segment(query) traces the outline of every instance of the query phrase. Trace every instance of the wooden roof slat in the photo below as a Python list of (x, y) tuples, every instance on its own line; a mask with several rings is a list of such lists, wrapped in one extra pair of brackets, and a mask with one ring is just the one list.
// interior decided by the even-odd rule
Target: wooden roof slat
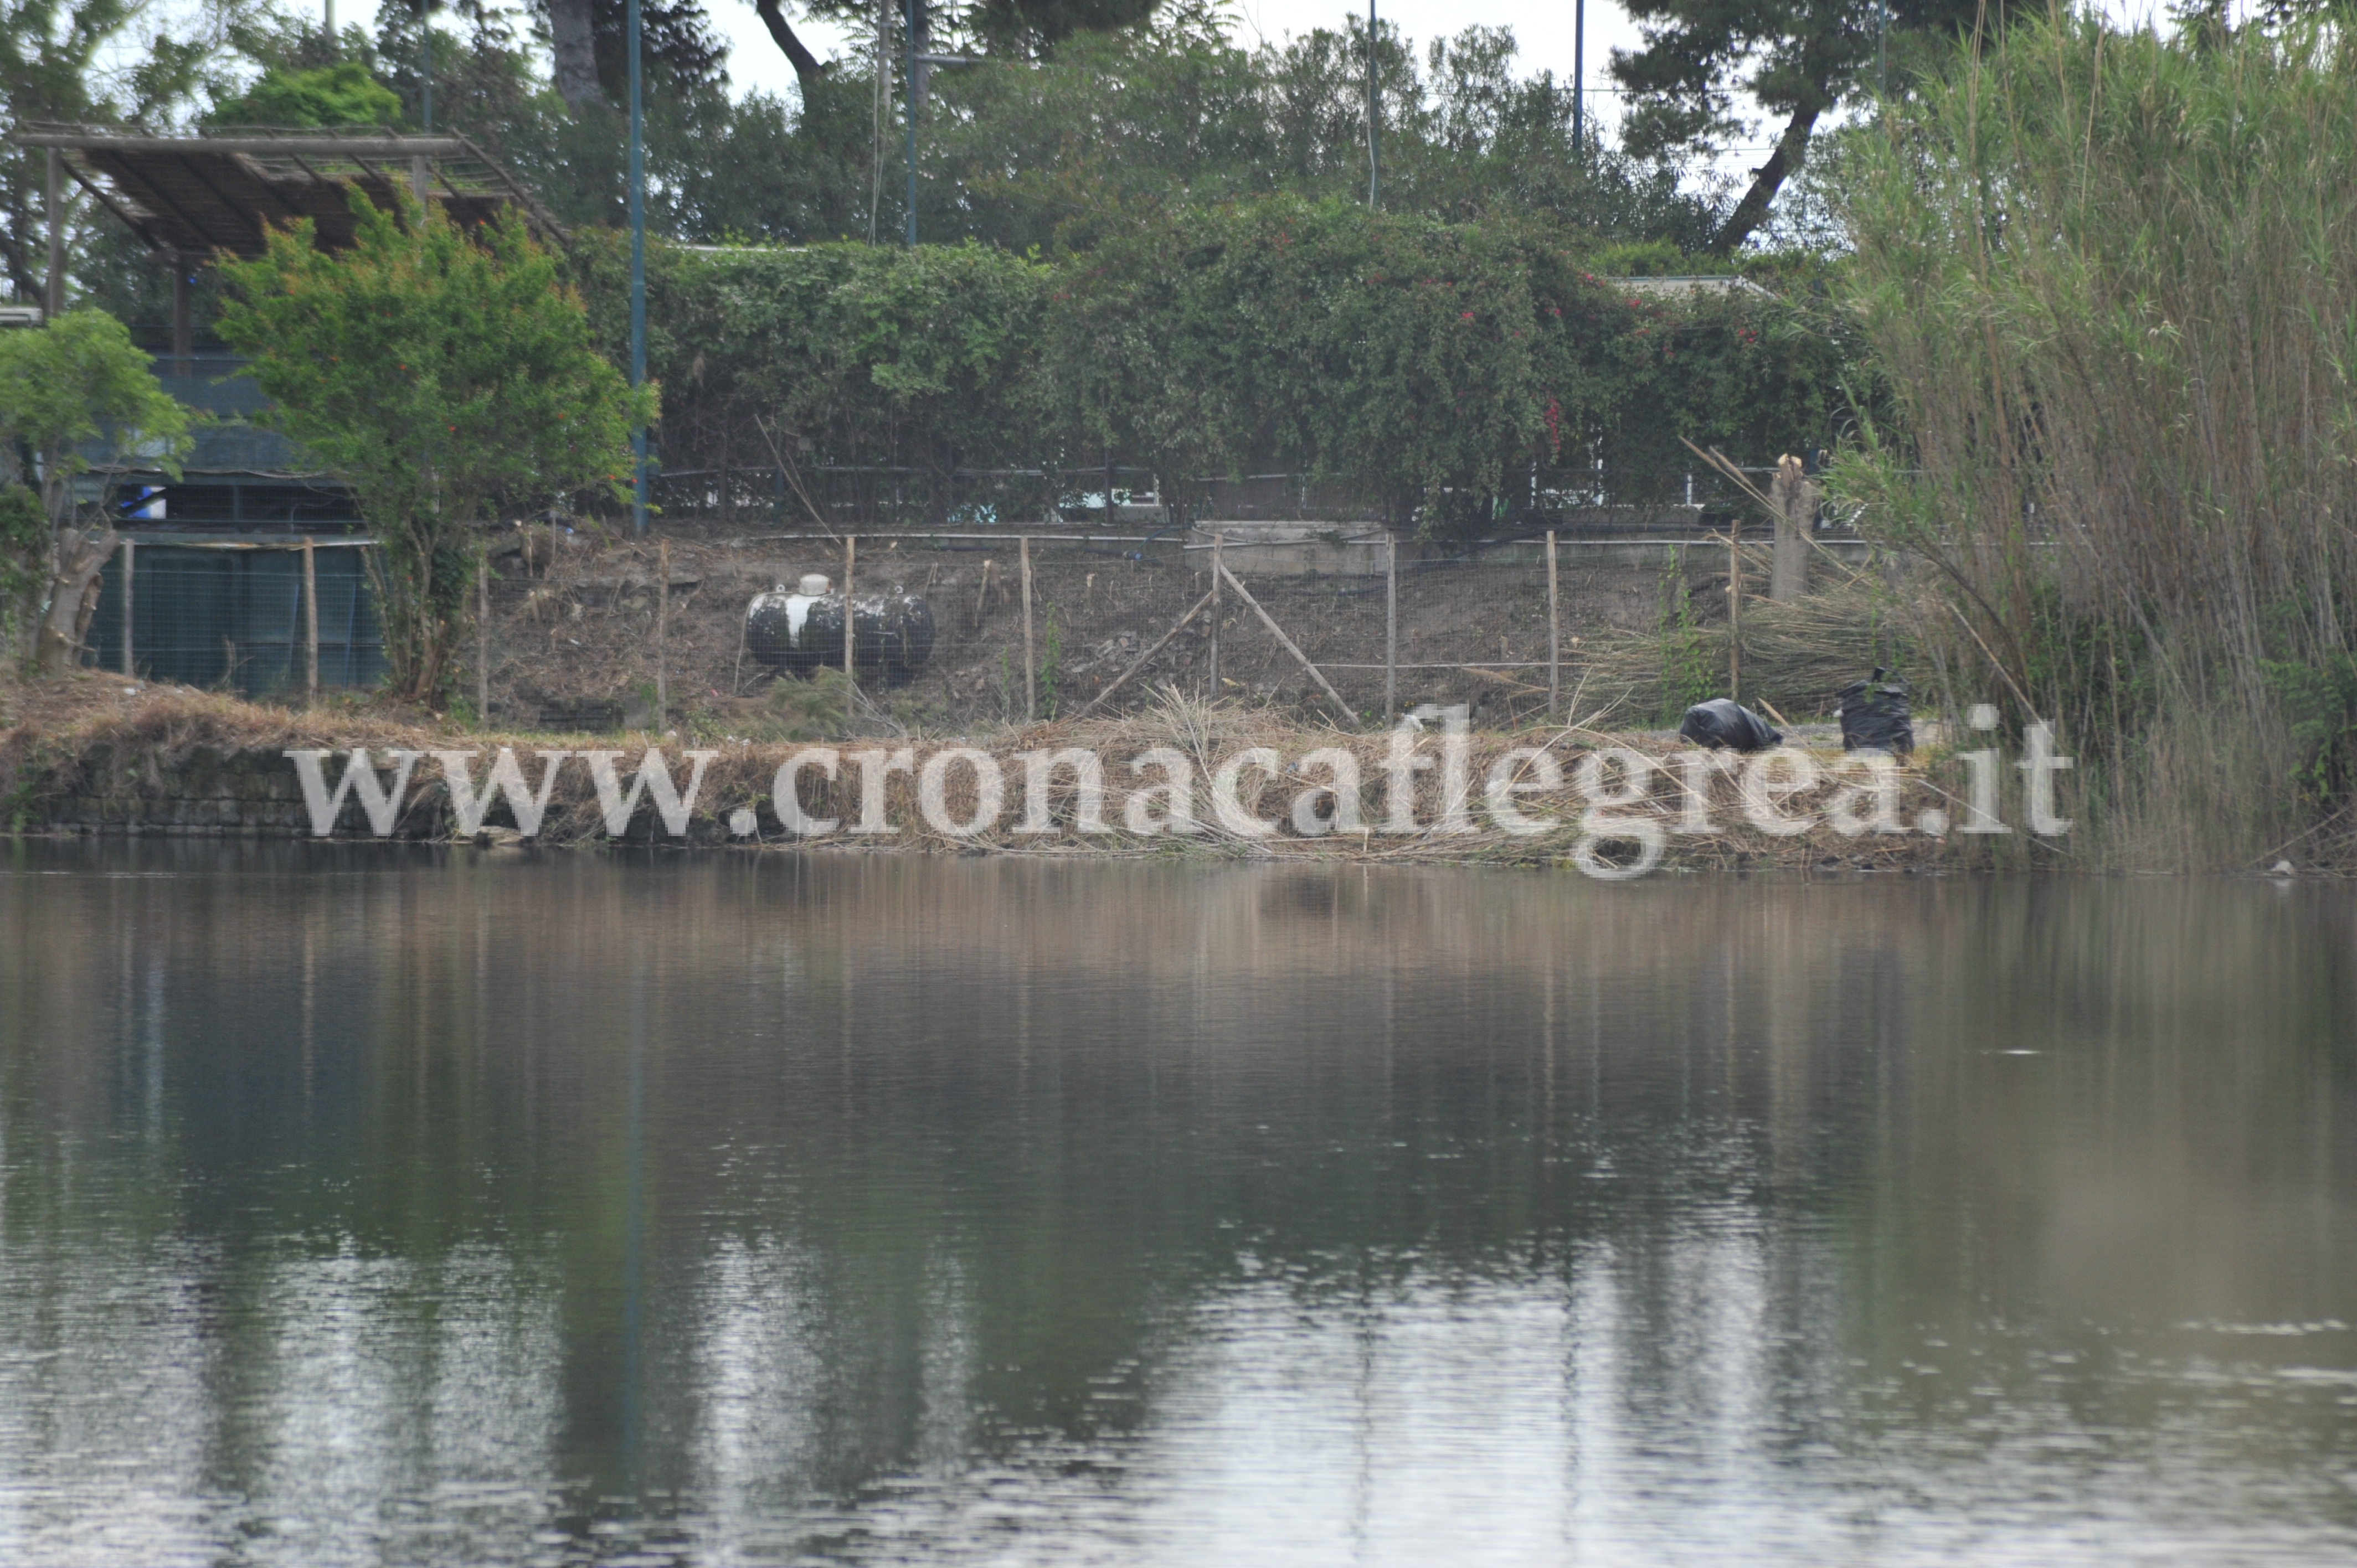
[(206, 189), (217, 204), (235, 220), (242, 220), (253, 230), (256, 252), (267, 246), (267, 225), (251, 201), (242, 204), (231, 200), (204, 172), (201, 160), (183, 156), (179, 161), (185, 174)]
[(291, 216), (296, 218), (310, 216), (304, 206), (289, 199), (262, 165), (249, 155), (233, 153), (231, 156), (233, 165), (253, 183), (262, 188)]
[(101, 165), (99, 170), (120, 182), (136, 185), (143, 193), (143, 203), (151, 201), (178, 222), (181, 233), (190, 237), (194, 242), (178, 242), (177, 234), (167, 247), (199, 255), (224, 248), (211, 234), (203, 223), (189, 214), (165, 190), (145, 177), (144, 171), (126, 167), (112, 167)]
[(565, 244), (569, 237), (550, 213), (496, 161), (462, 135), (407, 136), (374, 130), (355, 134), (238, 128), (210, 135), (165, 136), (99, 126), (24, 124), (8, 138), (17, 145), (63, 148), (75, 178), (154, 248), (195, 257), (223, 251), (246, 257), (261, 253), (270, 224), (312, 219), (322, 244), (332, 249), (350, 244), (355, 229), (347, 193), (357, 187), (379, 208), (394, 204), (398, 182), (371, 160), (431, 160), (435, 180), (425, 195), (458, 222), (473, 225), (511, 203), (543, 237)]
[(130, 209), (92, 179), (78, 166), (70, 161), (65, 164), (66, 172), (85, 190), (112, 212), (152, 249), (177, 255), (170, 248), (160, 242), (150, 231), (153, 217), (136, 209), (135, 202)]
[(214, 153), (259, 155), (293, 154), (330, 157), (339, 156), (387, 157), (421, 156), (445, 157), (478, 153), (464, 137), (386, 135), (339, 137), (311, 134), (279, 136), (232, 135), (185, 137), (116, 134), (97, 128), (28, 125), (10, 136), (19, 145), (134, 154), (179, 154), (193, 147)]

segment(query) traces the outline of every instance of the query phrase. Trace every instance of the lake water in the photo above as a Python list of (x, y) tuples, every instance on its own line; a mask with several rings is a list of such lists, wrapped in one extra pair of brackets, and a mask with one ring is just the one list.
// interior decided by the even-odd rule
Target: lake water
[(2311, 885), (1895, 879), (1807, 884), (1667, 877), (1612, 887), (1566, 875), (796, 855), (652, 858), (358, 848), (16, 844), (0, 876), (0, 1563), (78, 1564), (914, 1562), (1037, 1564), (2346, 1562), (2357, 1557), (2357, 898)]

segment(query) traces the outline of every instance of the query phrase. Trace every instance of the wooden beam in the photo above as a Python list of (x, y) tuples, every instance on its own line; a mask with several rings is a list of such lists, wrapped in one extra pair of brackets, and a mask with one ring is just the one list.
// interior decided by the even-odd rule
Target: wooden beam
[(152, 216), (145, 220), (135, 217), (74, 164), (67, 161), (65, 167), (67, 175), (153, 249), (165, 254), (175, 254), (174, 248), (151, 233), (148, 229), (155, 220)]
[(1297, 648), (1276, 622), (1232, 574), (1222, 566), (1218, 573), (1259, 618), (1281, 644), (1316, 681), (1328, 696), (1341, 712), (1355, 718), (1355, 713), (1341, 698), (1317, 666)]
[(62, 188), (62, 151), (53, 147), (47, 152), (46, 186), (48, 230), (47, 240), (47, 264), (44, 300), (45, 320), (54, 321), (64, 310), (65, 249), (64, 239), (64, 200)]
[(287, 213), (297, 219), (311, 216), (309, 212), (285, 197), (270, 178), (266, 170), (246, 155), (237, 155), (231, 161), (240, 173), (257, 185)]
[(467, 154), (479, 160), (506, 191), (511, 199), (524, 210), (528, 219), (542, 228), (549, 237), (561, 244), (569, 244), (569, 234), (548, 210), (524, 188), (515, 180), (503, 165), (485, 154), (468, 138), (461, 134), (456, 138)]
[(176, 242), (171, 248), (178, 250), (195, 250), (199, 252), (230, 249), (215, 238), (208, 227), (195, 219), (163, 189), (133, 166), (126, 165), (119, 168), (108, 167), (102, 170), (118, 182), (137, 184), (143, 193), (142, 202), (151, 201), (178, 222), (196, 242), (192, 247)]
[(423, 135), (352, 137), (189, 136), (127, 135), (81, 127), (21, 130), (11, 134), (9, 140), (21, 146), (91, 151), (161, 154), (200, 152), (258, 155), (296, 154), (317, 157), (364, 156), (404, 158), (414, 154), (441, 157), (478, 152), (464, 137)]
[(1211, 602), (1212, 596), (1209, 592), (1176, 620), (1156, 643), (1147, 649), (1113, 682), (1097, 694), (1074, 715), (1075, 719), (1084, 717), (1125, 684), (1199, 614)]
[(213, 180), (206, 177), (196, 161), (185, 157), (181, 160), (186, 174), (203, 188), (232, 218), (243, 218), (251, 224), (254, 233), (257, 251), (266, 249), (269, 228), (260, 213), (247, 210), (251, 204), (242, 205), (231, 199)]

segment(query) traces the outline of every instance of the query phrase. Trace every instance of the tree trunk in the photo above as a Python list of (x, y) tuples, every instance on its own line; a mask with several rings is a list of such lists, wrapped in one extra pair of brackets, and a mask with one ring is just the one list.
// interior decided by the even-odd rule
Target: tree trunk
[(36, 659), (43, 674), (63, 677), (78, 665), (83, 638), (95, 609), (102, 571), (117, 548), (117, 536), (111, 528), (87, 532), (69, 526), (58, 535), (48, 605), (40, 624)]
[(781, 12), (778, 0), (756, 0), (756, 10), (775, 42), (787, 58), (796, 73), (806, 116), (823, 78), (823, 67), (794, 33)]
[(567, 104), (577, 110), (587, 103), (603, 101), (597, 77), (590, 0), (546, 0), (553, 48), (554, 86)]
[(1820, 90), (1808, 104), (1795, 111), (1767, 161), (1755, 171), (1754, 182), (1707, 247), (1714, 252), (1726, 253), (1738, 250), (1767, 217), (1773, 199), (1783, 182), (1802, 166), (1815, 121), (1823, 112), (1824, 92)]
[(1792, 603), (1808, 592), (1810, 534), (1818, 500), (1815, 486), (1806, 478), (1802, 458), (1787, 455), (1780, 457), (1777, 473), (1770, 485), (1770, 499), (1776, 515), (1770, 598), (1776, 603)]

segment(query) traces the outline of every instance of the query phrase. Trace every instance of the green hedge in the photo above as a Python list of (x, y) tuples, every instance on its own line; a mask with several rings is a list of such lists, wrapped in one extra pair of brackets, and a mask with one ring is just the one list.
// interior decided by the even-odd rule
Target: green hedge
[[(1038, 469), (1085, 482), (1111, 458), (1171, 477), (1283, 470), (1341, 482), (1433, 532), (1486, 522), (1528, 501), (1535, 465), (1542, 485), (1603, 466), (1616, 500), (1671, 499), (1694, 465), (1681, 435), (1756, 463), (1831, 444), (1859, 377), (1850, 336), (1816, 306), (1749, 293), (1664, 301), (1598, 275), (1575, 240), (1516, 220), (1453, 225), (1335, 203), (1271, 200), (1162, 217), (1057, 262), (970, 244), (909, 251), (857, 245), (653, 252), (650, 263), (650, 369), (663, 386), (662, 459), (671, 469), (769, 466), (771, 442), (798, 441), (818, 464), (907, 467), (929, 478), (942, 498), (956, 469)], [(622, 250), (608, 238), (581, 248), (593, 309), (619, 356), (627, 322)]]

